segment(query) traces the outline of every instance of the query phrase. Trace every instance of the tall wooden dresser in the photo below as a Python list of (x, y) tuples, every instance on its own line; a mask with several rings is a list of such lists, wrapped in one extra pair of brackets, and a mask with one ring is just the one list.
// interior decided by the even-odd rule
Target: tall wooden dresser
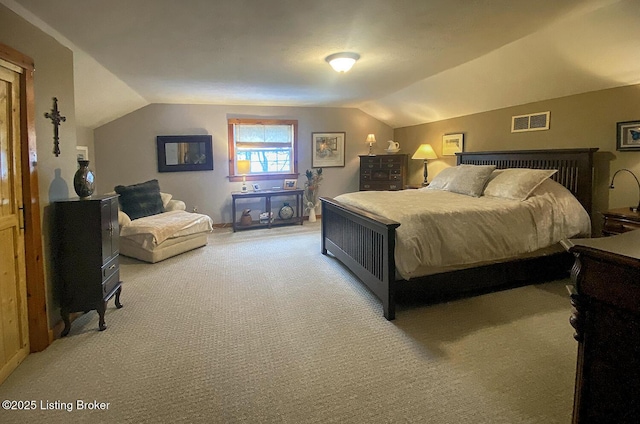
[(578, 350), (573, 417), (573, 423), (636, 423), (640, 417), (640, 231), (636, 230), (609, 237), (574, 240), (569, 250), (576, 258), (571, 277), (576, 285), (570, 298), (575, 309), (570, 321), (576, 331), (574, 336), (579, 343)]
[(365, 155), (360, 155), (360, 191), (373, 190), (402, 190), (407, 183), (408, 163), (408, 154), (386, 154), (373, 156)]
[(116, 308), (121, 308), (120, 300), (121, 284), (119, 270), (119, 236), (118, 213), (118, 195), (105, 195), (82, 200), (76, 198), (55, 202), (56, 266), (57, 280), (60, 296), (61, 314), (65, 327), (61, 335), (66, 336), (70, 329), (70, 312), (84, 312), (96, 309), (99, 315), (99, 330), (106, 329), (104, 318), (107, 301), (115, 295)]

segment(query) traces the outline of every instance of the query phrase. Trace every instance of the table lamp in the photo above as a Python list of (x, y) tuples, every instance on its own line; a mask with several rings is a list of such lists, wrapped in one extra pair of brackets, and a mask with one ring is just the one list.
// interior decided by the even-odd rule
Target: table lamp
[(369, 145), (369, 156), (375, 156), (372, 151), (372, 144), (376, 142), (375, 135), (376, 134), (368, 134), (367, 138), (366, 139), (366, 143), (370, 144)]
[(251, 164), (250, 160), (239, 160), (236, 162), (238, 174), (242, 174), (243, 180), (243, 184), (241, 190), (241, 192), (245, 193), (247, 192), (246, 179), (246, 175), (250, 172), (250, 168)]
[(424, 177), (423, 186), (429, 185), (427, 179), (428, 175), (427, 164), (427, 160), (432, 159), (437, 159), (437, 156), (434, 151), (430, 144), (421, 144), (414, 154), (413, 153), (412, 159), (422, 159), (424, 162), (424, 171), (423, 173)]
[(628, 169), (622, 168), (615, 172), (612, 178), (611, 183), (609, 187), (610, 189), (614, 189), (614, 181), (617, 174), (622, 171), (625, 171), (631, 174), (634, 178), (638, 186), (639, 199), (638, 204), (637, 206), (631, 206), (629, 209), (633, 212), (638, 212), (640, 209), (640, 182), (634, 173)]

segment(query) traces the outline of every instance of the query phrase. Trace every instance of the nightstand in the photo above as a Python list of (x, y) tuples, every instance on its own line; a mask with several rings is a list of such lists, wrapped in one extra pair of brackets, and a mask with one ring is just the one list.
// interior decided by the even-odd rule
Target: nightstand
[(605, 236), (615, 235), (634, 230), (640, 229), (640, 213), (631, 211), (628, 207), (624, 208), (614, 209), (603, 212), (604, 218), (604, 223), (602, 233)]

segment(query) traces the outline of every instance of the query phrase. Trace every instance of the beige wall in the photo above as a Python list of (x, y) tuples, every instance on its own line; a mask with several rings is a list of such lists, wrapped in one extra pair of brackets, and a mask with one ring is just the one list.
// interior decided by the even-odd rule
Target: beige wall
[[(608, 190), (611, 174), (621, 168), (629, 168), (640, 177), (640, 152), (616, 152), (616, 122), (640, 120), (640, 86), (635, 85), (571, 96), (523, 105), (426, 124), (395, 129), (394, 137), (406, 151), (412, 152), (422, 143), (430, 143), (440, 158), (429, 162), (429, 176), (432, 177), (445, 167), (455, 165), (455, 157), (441, 157), (442, 135), (453, 133), (464, 133), (464, 151), (599, 147), (599, 153), (596, 159), (596, 184), (594, 198), (594, 224), (598, 227), (601, 216), (597, 212), (612, 208), (627, 206), (638, 203), (638, 189), (633, 177), (625, 173), (616, 176), (616, 190)], [(550, 111), (550, 130), (519, 133), (510, 133), (512, 115)], [(422, 179), (422, 162), (413, 160), (410, 164), (410, 182), (419, 183)]]
[[(54, 300), (51, 274), (52, 264), (50, 245), (52, 231), (50, 202), (76, 195), (73, 190), (73, 175), (77, 167), (75, 150), (76, 140), (73, 71), (73, 59), (72, 52), (47, 35), (18, 16), (4, 6), (0, 4), (0, 42), (9, 46), (31, 57), (35, 64), (34, 82), (35, 102), (35, 121), (37, 145), (37, 166), (39, 181), (39, 189), (42, 217), (44, 260), (48, 294), (48, 313), (51, 326), (60, 319), (58, 307)], [(60, 146), (61, 154), (57, 157), (53, 155), (53, 127), (50, 120), (43, 115), (51, 110), (53, 97), (58, 97), (58, 106), (62, 115), (66, 117), (66, 121), (60, 127)]]
[[(240, 190), (241, 182), (229, 182), (227, 127), (227, 118), (250, 117), (263, 117), (298, 120), (298, 167), (300, 174), (298, 185), (302, 188), (305, 180), (304, 171), (311, 168), (311, 132), (346, 132), (346, 167), (324, 168), (320, 195), (332, 197), (345, 192), (358, 190), (359, 154), (368, 154), (368, 145), (364, 142), (368, 133), (375, 133), (379, 141), (392, 139), (393, 130), (389, 126), (356, 109), (334, 108), (275, 107), (241, 106), (152, 104), (98, 128), (94, 132), (96, 178), (99, 192), (110, 192), (117, 184), (128, 185), (155, 178), (159, 180), (161, 190), (172, 194), (176, 198), (186, 202), (189, 211), (197, 206), (199, 212), (210, 215), (216, 224), (232, 222), (230, 192)], [(214, 171), (157, 173), (156, 135), (185, 135), (211, 134), (213, 138)], [(259, 182), (262, 187), (282, 186), (282, 180)], [(387, 145), (385, 141), (375, 145), (375, 151), (382, 152)], [(256, 212), (260, 205), (248, 206)]]

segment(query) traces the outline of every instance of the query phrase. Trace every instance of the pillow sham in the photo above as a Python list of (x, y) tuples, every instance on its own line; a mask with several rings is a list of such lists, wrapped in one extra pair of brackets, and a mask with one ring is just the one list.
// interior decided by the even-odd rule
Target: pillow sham
[(481, 197), (487, 181), (496, 167), (495, 165), (459, 165), (454, 177), (445, 190), (461, 194), (477, 197)]
[(127, 186), (118, 185), (113, 189), (120, 195), (119, 200), (121, 209), (132, 220), (143, 217), (162, 213), (164, 209), (158, 181), (154, 179), (146, 182)]
[(531, 169), (526, 168), (508, 168), (494, 171), (488, 181), (483, 194), (488, 196), (504, 198), (522, 201), (526, 200), (537, 187), (544, 181), (557, 172), (557, 170)]
[(449, 167), (444, 169), (437, 174), (432, 180), (427, 187), (427, 189), (431, 189), (446, 190), (458, 171), (458, 166), (454, 167)]

